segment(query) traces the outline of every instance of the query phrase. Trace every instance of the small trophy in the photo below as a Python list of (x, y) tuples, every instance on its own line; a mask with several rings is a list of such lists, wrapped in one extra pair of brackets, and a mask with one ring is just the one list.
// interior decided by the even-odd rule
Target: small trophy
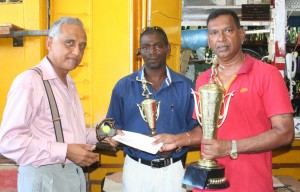
[[(216, 134), (217, 130), (223, 123), (226, 117), (229, 104), (230, 100), (233, 95), (233, 92), (229, 94), (224, 96), (224, 90), (222, 86), (218, 85), (212, 80), (213, 75), (215, 72), (215, 64), (212, 67), (212, 75), (210, 83), (206, 84), (199, 88), (198, 93), (192, 90), (195, 100), (195, 110), (198, 122), (202, 125), (203, 134), (203, 138), (208, 139), (212, 139), (216, 138)], [(223, 165), (219, 165), (216, 160), (210, 160), (203, 158), (197, 162), (194, 162), (187, 166), (183, 181), (184, 184), (202, 189), (216, 189), (225, 188), (229, 187), (229, 183), (225, 176), (225, 169)], [(224, 105), (224, 114), (220, 115), (222, 105), (223, 105), (225, 96), (230, 96), (227, 101), (226, 105)], [(199, 98), (199, 101), (197, 102), (196, 94)], [(222, 119), (222, 123), (218, 124), (220, 119)], [(201, 124), (200, 117), (202, 121)]]
[(137, 104), (140, 113), (143, 119), (148, 125), (148, 126), (151, 131), (151, 136), (155, 135), (156, 133), (156, 122), (159, 116), (160, 110), (160, 102), (156, 102), (155, 100), (151, 99), (150, 98), (152, 93), (149, 90), (147, 86), (147, 84), (152, 84), (144, 79), (138, 79), (138, 77), (136, 77), (136, 80), (142, 83), (143, 92), (142, 95), (143, 96), (146, 98), (141, 104)]
[(96, 136), (98, 141), (96, 145), (96, 149), (92, 151), (96, 153), (100, 153), (100, 151), (117, 151), (117, 149), (109, 145), (108, 142), (107, 142), (103, 140), (107, 137), (112, 137), (116, 135), (116, 131), (115, 124), (114, 120), (111, 118), (107, 118), (103, 120), (98, 124), (96, 126)]

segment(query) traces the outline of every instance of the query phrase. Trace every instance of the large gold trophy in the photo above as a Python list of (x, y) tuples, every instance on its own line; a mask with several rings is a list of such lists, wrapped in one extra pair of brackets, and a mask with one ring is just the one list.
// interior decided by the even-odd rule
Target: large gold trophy
[[(216, 71), (215, 64), (212, 67), (212, 73), (210, 83), (206, 84), (199, 88), (198, 93), (192, 90), (195, 100), (195, 110), (198, 122), (202, 125), (203, 137), (205, 139), (216, 139), (217, 130), (223, 123), (226, 117), (229, 104), (231, 96), (233, 96), (233, 92), (225, 96), (223, 87), (215, 83), (214, 78), (215, 80)], [(216, 160), (210, 160), (203, 158), (197, 162), (194, 162), (187, 166), (183, 181), (184, 184), (202, 189), (216, 189), (225, 188), (229, 187), (229, 183), (225, 176), (225, 169), (223, 165), (219, 165)], [(224, 111), (223, 115), (220, 115), (221, 109), (224, 103)], [(224, 98), (229, 95), (229, 97), (225, 106), (224, 102)], [(219, 125), (219, 120), (223, 120)], [(197, 101), (197, 96), (199, 97), (199, 101)]]
[(152, 84), (144, 79), (138, 79), (138, 77), (136, 77), (136, 80), (141, 82), (142, 84), (143, 91), (142, 96), (144, 96), (146, 98), (141, 104), (137, 104), (138, 107), (141, 115), (143, 119), (148, 125), (148, 126), (151, 131), (151, 136), (155, 135), (156, 133), (156, 122), (159, 116), (160, 110), (160, 102), (156, 102), (155, 100), (151, 99), (150, 98), (152, 93), (149, 90), (147, 86), (147, 84)]

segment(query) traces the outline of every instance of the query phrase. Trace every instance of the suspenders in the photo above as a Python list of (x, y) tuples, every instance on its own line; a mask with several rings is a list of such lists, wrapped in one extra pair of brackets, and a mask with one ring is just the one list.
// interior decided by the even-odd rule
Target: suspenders
[(33, 70), (37, 72), (41, 77), (45, 88), (49, 103), (51, 111), (53, 123), (55, 135), (56, 135), (56, 141), (59, 142), (64, 142), (64, 138), (61, 124), (61, 120), (59, 114), (59, 113), (55, 99), (50, 84), (48, 80), (43, 80), (43, 76), (42, 72), (39, 68), (35, 67), (30, 69)]

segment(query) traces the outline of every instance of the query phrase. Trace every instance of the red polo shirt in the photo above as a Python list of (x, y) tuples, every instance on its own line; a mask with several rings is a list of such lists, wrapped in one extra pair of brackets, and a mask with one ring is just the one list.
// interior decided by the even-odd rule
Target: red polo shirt
[[(217, 138), (231, 140), (236, 140), (257, 135), (271, 129), (270, 117), (280, 114), (289, 113), (293, 113), (293, 109), (290, 100), (288, 90), (282, 76), (274, 66), (270, 65), (246, 55), (244, 63), (236, 76), (225, 88), (228, 94), (234, 91), (234, 95), (231, 99), (227, 116), (223, 125), (218, 129)], [(230, 183), (230, 187), (222, 190), (212, 190), (212, 191), (241, 192), (269, 192), (273, 191), (272, 178), (272, 151), (255, 154), (239, 154), (238, 159), (232, 161), (229, 156), (223, 158), (217, 159), (218, 163), (225, 165), (225, 174)], [(210, 69), (199, 76), (196, 83), (196, 90), (203, 85), (209, 82), (211, 71)], [(206, 190), (194, 189), (194, 191), (210, 191)]]

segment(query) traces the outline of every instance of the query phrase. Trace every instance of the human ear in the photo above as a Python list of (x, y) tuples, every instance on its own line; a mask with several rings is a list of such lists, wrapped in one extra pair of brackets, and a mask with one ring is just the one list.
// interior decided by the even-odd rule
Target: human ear
[(139, 57), (141, 56), (141, 49), (139, 47), (136, 55)]
[(170, 54), (171, 52), (171, 48), (170, 44), (167, 45), (168, 49), (168, 53)]
[(53, 42), (53, 38), (51, 37), (47, 37), (46, 42), (46, 47), (49, 52), (51, 49), (52, 44)]
[(239, 31), (240, 31), (240, 35), (241, 43), (242, 45), (245, 39), (246, 34), (244, 29), (242, 26)]

